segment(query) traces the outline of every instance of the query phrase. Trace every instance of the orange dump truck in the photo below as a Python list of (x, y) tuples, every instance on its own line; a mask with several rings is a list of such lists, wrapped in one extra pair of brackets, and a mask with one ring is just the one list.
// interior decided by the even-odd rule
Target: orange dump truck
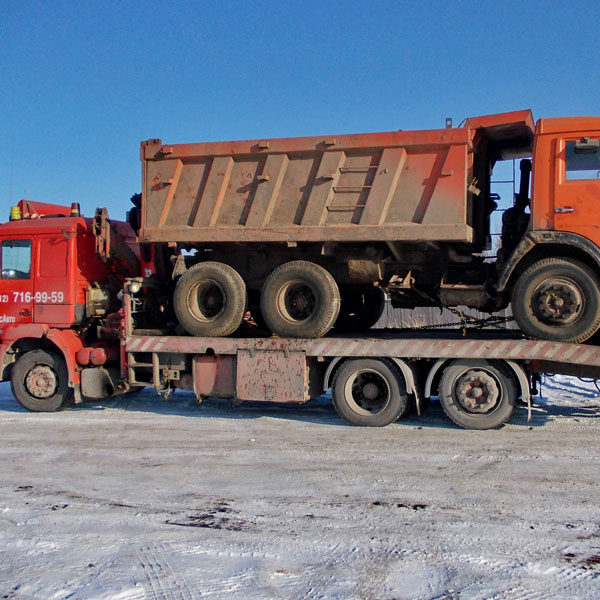
[[(235, 332), (247, 310), (278, 336), (316, 338), (331, 330), (354, 331), (370, 327), (379, 319), (386, 294), (395, 307), (467, 305), (492, 313), (511, 304), (518, 325), (528, 336), (579, 343), (590, 337), (600, 326), (600, 117), (580, 117), (533, 120), (530, 110), (467, 119), (462, 126), (431, 130), (173, 145), (155, 139), (142, 142), (143, 188), (135, 218), (141, 244), (167, 244), (180, 250), (172, 275), (177, 281), (172, 299), (179, 322), (189, 333), (199, 336), (223, 336)], [(491, 249), (490, 216), (497, 207), (497, 195), (491, 191), (491, 172), (498, 160), (521, 159), (521, 181), (513, 206), (503, 214), (502, 244), (493, 260), (481, 253)]]

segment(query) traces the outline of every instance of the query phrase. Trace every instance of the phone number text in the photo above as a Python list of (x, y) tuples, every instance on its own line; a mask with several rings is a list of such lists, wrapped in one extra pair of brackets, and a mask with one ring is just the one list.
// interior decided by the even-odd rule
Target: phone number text
[(44, 303), (59, 304), (64, 301), (64, 293), (59, 291), (52, 292), (37, 292), (33, 293), (29, 292), (13, 292), (13, 303), (21, 302), (28, 303), (32, 302), (44, 304)]

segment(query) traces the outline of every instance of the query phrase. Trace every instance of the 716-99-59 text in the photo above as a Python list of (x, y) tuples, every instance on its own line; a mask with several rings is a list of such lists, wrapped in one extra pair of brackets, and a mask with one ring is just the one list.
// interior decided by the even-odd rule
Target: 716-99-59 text
[[(38, 291), (34, 293), (21, 291), (12, 291), (14, 303), (22, 302), (27, 303), (31, 302), (38, 303), (42, 303), (61, 304), (64, 300), (64, 293), (60, 291), (46, 292), (47, 291), (42, 292)], [(0, 297), (0, 303), (9, 303), (9, 298), (8, 294), (2, 294)]]

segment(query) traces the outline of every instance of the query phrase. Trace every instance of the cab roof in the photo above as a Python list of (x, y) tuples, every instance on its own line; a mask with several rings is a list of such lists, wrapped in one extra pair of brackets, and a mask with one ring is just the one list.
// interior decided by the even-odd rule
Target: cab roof
[(595, 116), (578, 116), (574, 117), (544, 118), (537, 121), (536, 126), (536, 134), (562, 133), (577, 132), (600, 131), (600, 117)]
[(60, 216), (56, 217), (44, 217), (32, 219), (24, 219), (8, 221), (0, 224), (0, 235), (34, 235), (46, 233), (73, 233), (85, 230), (91, 231), (92, 225), (92, 220), (81, 217), (69, 217)]

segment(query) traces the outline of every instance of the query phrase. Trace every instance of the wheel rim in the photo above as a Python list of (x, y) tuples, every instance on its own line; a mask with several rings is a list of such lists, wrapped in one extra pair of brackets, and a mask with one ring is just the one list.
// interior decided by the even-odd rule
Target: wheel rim
[(501, 395), (501, 389), (497, 380), (488, 371), (480, 370), (468, 370), (462, 374), (456, 379), (453, 392), (454, 398), (461, 410), (468, 413), (479, 414), (492, 412), (498, 405)]
[(347, 403), (356, 413), (363, 415), (374, 415), (383, 411), (389, 403), (391, 391), (388, 383), (382, 375), (374, 370), (360, 370), (350, 375), (346, 381), (344, 391)]
[(50, 398), (56, 393), (58, 386), (58, 375), (50, 366), (41, 364), (33, 367), (27, 374), (24, 381), (25, 387), (27, 391), (31, 396), (40, 400)]
[(188, 296), (188, 304), (192, 315), (199, 321), (207, 322), (216, 320), (225, 311), (226, 303), (226, 295), (224, 289), (217, 281), (211, 279), (204, 280), (191, 287)]
[(280, 313), (286, 320), (296, 323), (300, 323), (310, 318), (313, 314), (317, 306), (317, 296), (314, 289), (307, 282), (299, 280), (294, 280), (286, 283), (279, 291), (277, 298), (277, 306)]
[(557, 277), (542, 282), (534, 289), (532, 307), (537, 318), (544, 323), (556, 326), (564, 326), (572, 324), (583, 313), (585, 306), (583, 291), (572, 279)]

